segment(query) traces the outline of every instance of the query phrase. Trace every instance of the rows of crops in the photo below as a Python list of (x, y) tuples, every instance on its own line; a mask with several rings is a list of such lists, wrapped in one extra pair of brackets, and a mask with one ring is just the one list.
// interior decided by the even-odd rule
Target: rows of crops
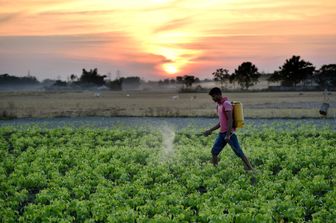
[(173, 147), (167, 150), (161, 131), (146, 129), (107, 129), (71, 128), (43, 129), (35, 126), (27, 130), (8, 127), (0, 127), (0, 222), (7, 222), (237, 222), (333, 222), (336, 218), (336, 131), (328, 129), (318, 129), (306, 126), (299, 129), (284, 129), (280, 131), (271, 127), (259, 129), (251, 127), (238, 133), (242, 146), (256, 169), (255, 173), (245, 173), (241, 162), (228, 147), (222, 152), (220, 165), (216, 168), (209, 163), (210, 151), (215, 135), (206, 138), (195, 135), (191, 129), (186, 129), (176, 132)]

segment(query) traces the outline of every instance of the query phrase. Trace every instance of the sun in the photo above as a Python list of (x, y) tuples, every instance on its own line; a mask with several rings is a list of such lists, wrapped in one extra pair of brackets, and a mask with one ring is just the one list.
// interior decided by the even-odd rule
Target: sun
[(174, 74), (178, 72), (178, 71), (175, 65), (170, 63), (169, 64), (165, 64), (163, 65), (163, 69), (166, 73), (170, 74)]

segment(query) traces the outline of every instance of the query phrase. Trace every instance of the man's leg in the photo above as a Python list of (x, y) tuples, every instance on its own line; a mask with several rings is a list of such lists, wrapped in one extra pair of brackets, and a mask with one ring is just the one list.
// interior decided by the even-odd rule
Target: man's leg
[(218, 154), (222, 151), (226, 144), (225, 141), (225, 134), (223, 133), (219, 133), (217, 137), (215, 142), (211, 151), (212, 155), (211, 163), (215, 166), (217, 166), (219, 161)]
[(232, 134), (230, 138), (230, 139), (229, 143), (231, 147), (237, 156), (241, 158), (243, 162), (245, 171), (246, 170), (253, 170), (253, 168), (250, 162), (243, 152), (241, 148), (240, 147), (236, 134)]

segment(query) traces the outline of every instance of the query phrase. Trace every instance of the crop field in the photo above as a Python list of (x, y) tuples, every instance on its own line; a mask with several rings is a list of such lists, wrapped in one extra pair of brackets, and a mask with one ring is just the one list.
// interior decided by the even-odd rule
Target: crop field
[(229, 147), (224, 148), (218, 168), (209, 164), (211, 148), (216, 135), (205, 137), (197, 135), (194, 129), (186, 128), (177, 130), (168, 126), (160, 128), (71, 128), (67, 127), (50, 129), (33, 126), (28, 128), (0, 127), (0, 222), (245, 222), (335, 222), (336, 215), (336, 132), (329, 128), (319, 128), (312, 126), (304, 126), (297, 128), (268, 126), (257, 130), (252, 125), (237, 132), (243, 149), (256, 169), (250, 173), (245, 172), (242, 164)]

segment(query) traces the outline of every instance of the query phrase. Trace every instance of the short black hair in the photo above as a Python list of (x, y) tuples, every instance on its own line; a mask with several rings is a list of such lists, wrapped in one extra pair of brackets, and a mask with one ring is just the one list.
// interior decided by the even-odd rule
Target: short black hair
[(222, 92), (220, 88), (216, 87), (212, 88), (209, 92), (210, 97), (211, 96), (216, 95), (222, 95)]

